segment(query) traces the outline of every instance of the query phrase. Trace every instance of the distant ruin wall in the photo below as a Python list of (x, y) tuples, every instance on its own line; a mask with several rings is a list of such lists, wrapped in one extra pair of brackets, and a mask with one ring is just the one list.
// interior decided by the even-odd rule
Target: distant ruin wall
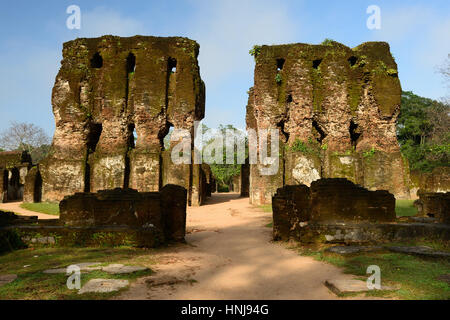
[(443, 193), (437, 192), (426, 192), (418, 191), (419, 199), (414, 202), (414, 204), (418, 210), (418, 214), (422, 216), (434, 218), (438, 222), (446, 224), (450, 224), (450, 192)]
[(435, 193), (450, 192), (450, 167), (436, 167), (430, 172), (416, 172), (418, 171), (411, 172), (411, 198), (418, 198), (418, 192), (430, 192)]
[(32, 160), (30, 154), (25, 151), (8, 151), (4, 152), (0, 152), (0, 203), (13, 200), (22, 200), (24, 195), (24, 188), (26, 177), (32, 165)]
[(280, 138), (280, 160), (278, 174), (269, 176), (260, 175), (260, 164), (250, 165), (250, 202), (256, 204), (270, 203), (277, 188), (290, 184), (309, 184), (320, 178), (346, 178), (371, 190), (388, 190), (399, 198), (410, 198), (407, 160), (401, 155), (396, 136), (396, 123), (400, 111), (401, 91), (396, 64), (390, 52), (389, 45), (383, 42), (368, 42), (352, 49), (336, 42), (320, 45), (296, 44), (255, 47), (255, 59), (254, 86), (249, 91), (246, 120), (248, 129), (278, 129)]
[(56, 127), (50, 154), (41, 164), (39, 169), (42, 177), (42, 201), (60, 201), (64, 196), (79, 192), (95, 192), (99, 190), (130, 187), (142, 192), (158, 191), (165, 184), (174, 183), (187, 188), (190, 203), (200, 204), (198, 188), (201, 184), (199, 174), (195, 175), (196, 170), (189, 164), (180, 171), (180, 176), (171, 179), (170, 149), (165, 151), (163, 140), (170, 127), (193, 131), (194, 121), (204, 118), (205, 86), (200, 77), (198, 62), (199, 45), (195, 41), (178, 37), (165, 38), (145, 36), (126, 37), (104, 36), (99, 38), (78, 39), (64, 43), (61, 67), (56, 79), (52, 94), (52, 103)]

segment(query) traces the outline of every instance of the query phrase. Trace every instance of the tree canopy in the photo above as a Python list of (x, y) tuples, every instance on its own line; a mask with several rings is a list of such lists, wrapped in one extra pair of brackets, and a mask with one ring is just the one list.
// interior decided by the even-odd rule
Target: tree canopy
[(43, 129), (31, 123), (22, 123), (13, 121), (8, 129), (5, 130), (0, 133), (0, 150), (6, 150), (11, 151), (15, 150), (22, 151), (26, 151), (30, 153), (34, 163), (36, 163), (43, 159), (48, 154), (50, 147), (50, 139)]
[(429, 171), (438, 166), (449, 166), (450, 144), (450, 135), (449, 131), (450, 123), (450, 106), (446, 103), (418, 96), (411, 92), (407, 91), (402, 93), (402, 102), (401, 113), (398, 120), (397, 129), (397, 134), (403, 155), (408, 159), (412, 170)]

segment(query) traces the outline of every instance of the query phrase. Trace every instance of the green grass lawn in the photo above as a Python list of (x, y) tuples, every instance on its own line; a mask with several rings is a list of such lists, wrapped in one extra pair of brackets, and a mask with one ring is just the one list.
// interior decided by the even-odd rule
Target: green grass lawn
[(272, 206), (271, 204), (268, 204), (264, 205), (260, 205), (259, 208), (263, 210), (265, 212), (272, 212)]
[[(68, 276), (64, 274), (45, 274), (41, 271), (52, 268), (59, 268), (82, 262), (99, 262), (103, 264), (116, 263), (144, 266), (150, 268), (156, 262), (153, 255), (156, 250), (141, 249), (129, 247), (119, 247), (115, 248), (29, 248), (0, 255), (0, 274), (15, 274), (19, 277), (11, 283), (0, 287), (0, 300), (11, 299), (106, 299), (120, 293), (122, 291), (104, 294), (88, 294), (78, 295), (77, 290), (69, 290), (66, 285)], [(101, 271), (94, 271), (87, 273), (81, 273), (81, 285), (94, 278), (113, 279), (126, 279), (132, 282), (137, 278), (151, 274), (151, 270), (130, 274), (114, 275)]]
[[(300, 254), (312, 256), (317, 260), (327, 262), (342, 268), (345, 273), (353, 274), (362, 280), (366, 280), (369, 275), (365, 273), (369, 265), (379, 265), (381, 272), (381, 285), (399, 286), (399, 290), (389, 291), (370, 291), (365, 294), (368, 296), (376, 296), (388, 298), (406, 299), (435, 300), (446, 300), (450, 299), (450, 285), (443, 281), (437, 279), (440, 275), (450, 274), (450, 261), (443, 259), (426, 259), (415, 256), (385, 251), (367, 253), (345, 256), (324, 252), (323, 250), (299, 248)], [(435, 244), (435, 247), (440, 245)]]
[(39, 203), (21, 203), (20, 207), (31, 211), (48, 214), (50, 215), (54, 215), (58, 216), (60, 214), (59, 209), (59, 203), (41, 202)]
[(397, 217), (409, 216), (413, 216), (417, 214), (417, 208), (413, 206), (413, 204), (414, 200), (396, 200), (396, 207), (395, 209)]

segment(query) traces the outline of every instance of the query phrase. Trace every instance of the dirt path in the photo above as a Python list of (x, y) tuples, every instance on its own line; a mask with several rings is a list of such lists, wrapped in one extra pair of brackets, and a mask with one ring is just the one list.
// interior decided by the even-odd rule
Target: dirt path
[(207, 205), (188, 209), (187, 229), (189, 233), (186, 238), (188, 244), (158, 251), (157, 256), (158, 263), (154, 268), (157, 273), (153, 276), (140, 279), (133, 284), (130, 289), (122, 294), (119, 299), (337, 299), (323, 284), (325, 280), (334, 278), (351, 279), (351, 275), (345, 275), (337, 268), (331, 265), (316, 261), (309, 257), (300, 256), (282, 244), (271, 242), (271, 229), (264, 226), (271, 222), (271, 213), (265, 213), (249, 204), (247, 198), (240, 198), (235, 194), (216, 194), (210, 199)]
[(19, 215), (28, 216), (37, 216), (39, 220), (40, 219), (55, 219), (59, 218), (57, 216), (40, 213), (28, 210), (20, 207), (20, 204), (22, 204), (22, 202), (9, 202), (7, 203), (0, 203), (0, 210), (8, 211), (13, 212)]

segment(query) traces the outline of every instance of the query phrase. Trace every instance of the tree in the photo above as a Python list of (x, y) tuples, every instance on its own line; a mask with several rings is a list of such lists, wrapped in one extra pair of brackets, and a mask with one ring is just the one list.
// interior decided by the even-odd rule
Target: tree
[(13, 121), (9, 128), (0, 133), (0, 148), (8, 150), (28, 151), (33, 156), (33, 152), (37, 158), (42, 159), (47, 154), (49, 149), (50, 139), (43, 129), (31, 123), (20, 123)]
[(397, 134), (403, 155), (407, 157), (409, 161), (411, 169), (423, 171), (430, 171), (434, 168), (440, 166), (449, 166), (450, 150), (450, 120), (449, 116), (450, 110), (450, 106), (444, 102), (440, 102), (413, 94), (412, 92), (402, 92), (402, 107), (397, 126)]
[[(238, 151), (236, 145), (233, 144), (234, 150), (234, 156), (235, 162), (232, 164), (226, 164), (226, 148), (228, 142), (224, 141), (223, 152), (223, 164), (214, 163), (210, 164), (211, 170), (213, 175), (220, 186), (226, 186), (231, 187), (234, 177), (240, 174), (241, 164), (237, 164), (237, 153)], [(231, 132), (233, 136), (240, 136), (245, 135), (243, 132), (235, 128), (231, 125), (220, 125), (216, 133), (222, 135), (225, 139), (227, 131)], [(206, 145), (208, 145), (214, 138), (214, 134), (208, 137), (208, 127), (203, 126), (203, 132), (209, 139)], [(248, 154), (248, 148), (246, 142), (246, 157)]]

